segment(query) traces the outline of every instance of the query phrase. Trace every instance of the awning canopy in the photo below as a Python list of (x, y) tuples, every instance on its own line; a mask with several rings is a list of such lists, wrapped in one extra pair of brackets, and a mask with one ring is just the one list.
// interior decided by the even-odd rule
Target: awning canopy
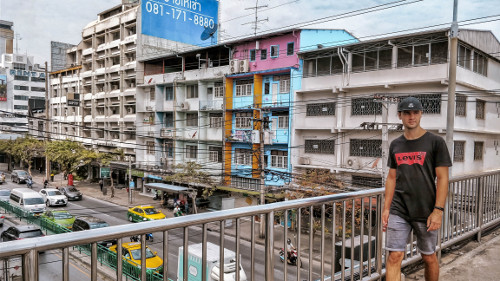
[(193, 189), (181, 186), (172, 185), (168, 184), (160, 183), (149, 183), (145, 184), (145, 187), (150, 188), (151, 188), (167, 192), (191, 192), (194, 190)]

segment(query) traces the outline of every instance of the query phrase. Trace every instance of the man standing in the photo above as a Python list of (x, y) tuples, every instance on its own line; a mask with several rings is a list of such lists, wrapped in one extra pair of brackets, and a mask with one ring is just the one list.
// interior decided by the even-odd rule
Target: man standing
[(444, 208), (448, 191), (448, 179), (449, 168), (452, 164), (446, 144), (443, 138), (428, 132), (420, 126), (423, 108), (421, 102), (412, 96), (402, 100), (398, 105), (398, 116), (404, 126), (404, 134), (391, 142), (388, 158), (388, 164), (390, 168), (385, 185), (385, 202), (382, 217), (383, 230), (387, 232), (386, 250), (390, 251), (386, 266), (386, 281), (400, 280), (401, 272), (401, 263), (405, 254), (408, 237), (412, 228), (417, 238), (417, 245), (425, 265), (425, 281), (439, 280), (439, 265), (435, 251), (439, 232), (438, 230), (441, 226)]

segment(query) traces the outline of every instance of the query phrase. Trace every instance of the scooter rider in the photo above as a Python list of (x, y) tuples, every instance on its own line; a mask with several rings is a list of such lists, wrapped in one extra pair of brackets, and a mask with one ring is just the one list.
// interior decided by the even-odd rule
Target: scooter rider
[(290, 259), (291, 252), (295, 250), (297, 249), (293, 246), (293, 245), (290, 238), (288, 238), (287, 241), (287, 259)]
[(31, 176), (28, 176), (26, 181), (27, 185), (28, 188), (32, 188), (33, 183), (32, 178)]

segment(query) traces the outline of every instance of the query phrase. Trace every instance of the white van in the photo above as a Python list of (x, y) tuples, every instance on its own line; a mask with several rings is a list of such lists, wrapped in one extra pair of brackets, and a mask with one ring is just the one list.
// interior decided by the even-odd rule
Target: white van
[(29, 211), (36, 215), (41, 215), (45, 210), (45, 204), (42, 196), (38, 193), (28, 188), (16, 188), (11, 190), (10, 199), (9, 201), (11, 205), (19, 207), (27, 211)]

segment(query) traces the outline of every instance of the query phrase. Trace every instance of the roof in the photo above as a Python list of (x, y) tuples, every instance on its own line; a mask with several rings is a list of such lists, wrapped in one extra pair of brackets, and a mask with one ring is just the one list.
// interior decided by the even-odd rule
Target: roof
[(16, 225), (18, 226), (14, 226), (21, 232), (36, 230), (41, 230), (39, 229), (41, 228), (36, 225)]
[(193, 191), (191, 190), (193, 189), (180, 186), (173, 185), (161, 183), (148, 183), (144, 185), (149, 188), (152, 188), (164, 191), (170, 192), (174, 192)]

